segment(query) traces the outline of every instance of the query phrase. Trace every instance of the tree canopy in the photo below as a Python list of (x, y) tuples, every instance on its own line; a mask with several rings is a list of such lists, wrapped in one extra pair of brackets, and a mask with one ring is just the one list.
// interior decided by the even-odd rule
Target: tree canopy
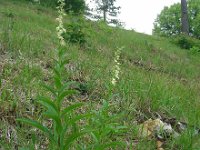
[[(85, 11), (86, 6), (85, 5), (85, 1), (83, 0), (65, 0), (65, 5), (66, 3), (64, 10), (65, 8), (65, 11), (69, 13), (70, 12), (74, 13), (75, 14), (79, 14)], [(46, 6), (50, 6), (54, 8), (57, 6), (58, 6), (58, 1), (56, 0), (40, 0), (40, 2), (41, 4)]]
[(65, 0), (66, 6), (66, 8), (65, 8), (67, 12), (71, 11), (76, 14), (78, 14), (82, 12), (84, 12), (85, 8), (85, 1), (83, 0)]
[[(179, 35), (181, 32), (181, 6), (180, 2), (169, 7), (165, 7), (162, 11), (158, 16), (154, 23), (154, 26), (153, 33), (158, 35), (165, 36), (170, 36)], [(188, 0), (188, 14), (190, 27), (189, 28), (189, 35), (196, 38), (200, 39), (200, 23), (199, 25), (200, 19), (200, 1), (198, 0)]]
[(92, 13), (93, 17), (94, 18), (98, 19), (102, 19), (105, 21), (103, 22), (115, 24), (120, 24), (119, 20), (115, 18), (117, 17), (116, 16), (120, 13), (119, 12), (120, 7), (115, 5), (116, 1), (117, 0), (91, 0), (95, 2), (95, 9), (93, 9), (95, 13), (93, 15)]

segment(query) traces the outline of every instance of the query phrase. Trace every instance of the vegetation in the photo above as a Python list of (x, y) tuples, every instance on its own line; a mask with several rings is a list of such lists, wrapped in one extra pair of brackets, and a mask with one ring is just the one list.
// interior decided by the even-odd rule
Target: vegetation
[[(158, 16), (154, 24), (154, 34), (171, 37), (172, 36), (180, 35), (182, 30), (181, 21), (181, 6), (180, 2), (169, 7), (165, 7), (162, 11)], [(200, 39), (200, 29), (199, 25), (200, 17), (200, 1), (198, 0), (188, 0), (188, 13), (189, 25), (189, 35), (195, 38)], [(187, 22), (187, 18), (186, 16), (186, 20)], [(188, 30), (188, 29), (184, 29), (187, 30)]]
[(117, 19), (116, 18), (116, 17), (119, 13), (120, 7), (115, 5), (116, 1), (117, 0), (92, 0), (95, 2), (96, 6), (95, 10), (95, 14), (93, 14), (93, 17), (99, 19), (104, 19), (102, 20), (106, 23), (111, 23), (116, 25), (120, 25), (120, 21)]
[[(65, 6), (64, 8), (67, 13), (72, 13), (78, 15), (76, 14), (84, 13), (84, 12), (86, 8), (85, 1), (83, 0), (65, 0), (66, 5)], [(32, 3), (38, 3), (43, 6), (48, 7), (52, 7), (53, 9), (57, 9), (55, 8), (57, 7), (59, 3), (58, 0), (12, 0), (15, 1), (26, 1)]]
[[(66, 38), (68, 30), (67, 25), (73, 21), (71, 16), (67, 15), (63, 19), (57, 19), (58, 13), (53, 9), (44, 7), (40, 5), (33, 5), (27, 2), (22, 2), (11, 0), (0, 0), (0, 78), (0, 149), (89, 149), (144, 149), (148, 148), (153, 150), (156, 149), (156, 139), (148, 140), (139, 136), (138, 129), (139, 124), (150, 118), (157, 118), (157, 114), (168, 119), (174, 119), (188, 123), (188, 128), (177, 137), (173, 137), (166, 142), (165, 149), (181, 149), (186, 150), (199, 148), (200, 139), (199, 135), (193, 136), (195, 129), (200, 127), (199, 92), (199, 87), (200, 83), (199, 79), (200, 71), (198, 69), (200, 62), (197, 47), (190, 47), (191, 51), (184, 50), (172, 43), (166, 38), (145, 35), (123, 29), (110, 27), (101, 22), (82, 21), (78, 19), (77, 20), (83, 30), (84, 38), (86, 42), (84, 46), (78, 42), (69, 42), (71, 38)], [(75, 34), (78, 41), (81, 36)], [(56, 29), (58, 22), (60, 27)], [(77, 32), (69, 32), (73, 34)]]
[(198, 48), (199, 50), (200, 48), (200, 44), (199, 40), (188, 36), (184, 34), (182, 34), (178, 36), (171, 41), (173, 42), (177, 45), (181, 47), (180, 48), (184, 49), (188, 49), (188, 50), (194, 47)]

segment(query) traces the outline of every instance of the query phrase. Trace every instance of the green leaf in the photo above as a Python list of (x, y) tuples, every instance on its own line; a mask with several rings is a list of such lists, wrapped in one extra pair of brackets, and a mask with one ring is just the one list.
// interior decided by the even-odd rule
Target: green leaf
[(87, 133), (88, 132), (83, 132), (83, 131), (79, 133), (74, 133), (68, 137), (66, 141), (65, 142), (64, 148), (65, 150), (69, 149), (71, 144), (77, 139)]
[(54, 141), (53, 136), (47, 127), (44, 126), (40, 123), (36, 121), (28, 119), (23, 118), (19, 118), (15, 120), (25, 123), (34, 127), (42, 131), (46, 134), (47, 134), (49, 139), (53, 142), (55, 142), (55, 139)]
[(60, 134), (62, 131), (63, 127), (62, 126), (61, 119), (58, 115), (53, 113), (50, 111), (45, 111), (47, 112), (43, 113), (43, 115), (49, 118), (54, 120), (56, 124), (55, 125), (57, 133)]
[(59, 115), (59, 111), (55, 104), (48, 98), (44, 97), (41, 97), (39, 101), (37, 102), (39, 103), (47, 108), (47, 110), (44, 114), (43, 112), (43, 115), (49, 118), (54, 120), (56, 124), (56, 129), (58, 133), (60, 133), (62, 129), (61, 119)]
[(58, 89), (60, 89), (62, 86), (61, 78), (56, 76), (54, 78), (55, 84)]
[(65, 50), (63, 49), (59, 49), (58, 56), (61, 60), (63, 58), (65, 54)]
[(91, 135), (96, 143), (98, 143), (100, 139), (99, 133), (98, 135), (95, 131), (90, 133), (92, 134)]
[(125, 147), (125, 144), (122, 142), (110, 142), (112, 143), (104, 144), (106, 143), (102, 144), (101, 144), (95, 147), (96, 150), (103, 150), (109, 148), (115, 148), (116, 146)]
[(125, 144), (122, 142), (112, 142), (108, 144), (104, 144), (103, 147), (103, 149), (109, 148), (113, 147), (112, 148), (117, 146), (124, 147), (125, 147)]
[(62, 111), (61, 116), (64, 117), (64, 115), (67, 115), (65, 114), (70, 113), (74, 110), (81, 107), (82, 105), (83, 107), (83, 103), (79, 103), (71, 105), (70, 106), (66, 108)]
[(85, 118), (89, 118), (93, 115), (91, 114), (80, 114), (82, 115), (78, 115), (72, 118), (68, 123), (68, 125), (73, 124), (78, 121)]
[(55, 96), (57, 96), (57, 93), (54, 88), (42, 83), (40, 85), (48, 91), (50, 92)]
[(54, 67), (56, 68), (53, 68), (53, 71), (56, 77), (57, 76), (59, 78), (61, 78), (61, 74), (59, 69), (58, 71), (58, 68)]
[(61, 93), (65, 90), (70, 88), (69, 87), (73, 84), (76, 85), (80, 84), (75, 81), (70, 81), (66, 83), (65, 82), (62, 88), (60, 89), (59, 93)]
[(37, 99), (39, 99), (38, 102), (39, 103), (45, 107), (49, 110), (55, 111), (53, 112), (57, 114), (58, 114), (58, 108), (57, 107), (51, 99), (47, 97), (41, 96)]
[(65, 66), (63, 65), (65, 65), (70, 62), (69, 61), (69, 60), (65, 60), (61, 62), (60, 66), (61, 68)]
[(58, 99), (57, 99), (59, 103), (63, 103), (61, 102), (63, 101), (65, 97), (70, 96), (74, 94), (77, 94), (77, 91), (75, 90), (69, 90), (62, 92), (58, 97)]

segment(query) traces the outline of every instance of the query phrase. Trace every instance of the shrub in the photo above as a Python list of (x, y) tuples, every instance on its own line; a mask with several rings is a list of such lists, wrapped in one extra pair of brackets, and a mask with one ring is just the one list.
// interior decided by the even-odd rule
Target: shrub
[[(79, 13), (84, 12), (85, 8), (85, 1), (83, 0), (65, 0), (65, 4), (66, 4), (64, 8), (66, 12), (73, 12), (75, 14), (81, 14)], [(58, 6), (58, 1), (56, 0), (40, 0), (40, 4), (44, 6), (55, 8)], [(35, 0), (29, 0), (27, 1), (32, 1), (32, 2)]]
[(65, 10), (68, 12), (72, 11), (74, 14), (79, 14), (83, 12), (84, 12), (85, 8), (85, 1), (83, 0), (65, 0), (66, 5)]
[(199, 40), (188, 36), (183, 34), (182, 34), (178, 36), (177, 36), (174, 41), (174, 43), (180, 47), (180, 48), (184, 49), (188, 49), (188, 50), (194, 47), (200, 48), (200, 41)]
[(65, 39), (65, 41), (73, 44), (80, 44), (82, 46), (87, 42), (86, 39), (86, 34), (84, 30), (85, 27), (84, 20), (82, 17), (76, 17), (72, 16), (72, 18), (70, 22), (66, 25), (66, 33), (63, 34), (63, 36)]

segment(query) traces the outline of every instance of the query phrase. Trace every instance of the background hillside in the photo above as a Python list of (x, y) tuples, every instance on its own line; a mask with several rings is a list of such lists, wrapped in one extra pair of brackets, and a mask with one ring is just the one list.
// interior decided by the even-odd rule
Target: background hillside
[[(76, 100), (86, 103), (92, 103), (92, 107), (97, 108), (101, 99), (106, 99), (108, 94), (107, 87), (109, 86), (112, 75), (111, 71), (114, 64), (114, 54), (117, 48), (123, 48), (120, 57), (120, 78), (114, 90), (114, 96), (112, 102), (114, 112), (124, 112), (125, 117), (118, 120), (128, 127), (128, 131), (126, 135), (122, 135), (118, 137), (130, 144), (134, 142), (138, 137), (136, 130), (138, 124), (150, 118), (157, 118), (157, 114), (169, 118), (173, 118), (188, 123), (190, 128), (179, 137), (167, 143), (168, 149), (182, 149), (199, 148), (199, 136), (191, 137), (193, 127), (200, 127), (200, 102), (200, 55), (191, 53), (187, 50), (181, 49), (171, 42), (172, 39), (167, 39), (138, 33), (131, 31), (118, 28), (110, 27), (101, 22), (82, 21), (84, 27), (83, 31), (86, 35), (86, 43), (83, 47), (77, 44), (68, 44), (67, 55), (69, 59), (69, 63), (66, 67), (66, 76), (70, 80), (76, 81), (80, 83), (79, 91), (82, 93), (76, 96)], [(58, 43), (56, 35), (56, 23), (57, 12), (51, 9), (29, 3), (24, 3), (14, 2), (10, 0), (0, 0), (0, 101), (0, 145), (6, 149), (15, 149), (15, 145), (22, 146), (27, 145), (28, 133), (29, 128), (24, 129), (16, 123), (15, 119), (21, 117), (38, 118), (40, 113), (35, 106), (34, 102), (38, 93), (42, 94), (44, 91), (39, 84), (42, 80), (47, 83), (52, 83), (52, 72), (53, 60)], [(141, 140), (138, 145), (138, 149), (145, 149), (144, 145), (149, 147), (149, 149), (155, 149), (155, 145), (153, 141), (145, 140)], [(66, 26), (71, 17), (66, 16), (65, 21)], [(9, 132), (13, 137), (8, 140)]]

